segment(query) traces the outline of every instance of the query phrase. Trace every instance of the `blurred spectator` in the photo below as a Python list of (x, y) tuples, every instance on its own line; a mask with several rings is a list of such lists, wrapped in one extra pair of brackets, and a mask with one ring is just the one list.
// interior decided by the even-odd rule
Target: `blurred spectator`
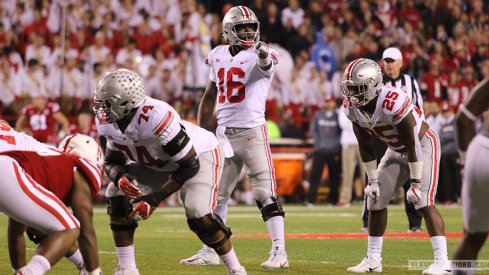
[(261, 28), (262, 28), (261, 34), (261, 38), (270, 43), (277, 43), (283, 47), (287, 47), (287, 37), (285, 33), (285, 30), (280, 17), (280, 11), (275, 3), (271, 2), (267, 8), (267, 16), (265, 21), (260, 21), (262, 24)]
[(440, 117), (441, 117), (440, 112), (440, 103), (437, 101), (425, 101), (423, 105), (424, 108), (425, 120), (429, 125), (431, 130), (438, 134), (441, 126)]
[(306, 138), (306, 134), (302, 127), (298, 127), (296, 123), (293, 121), (291, 112), (286, 112), (288, 113), (284, 114), (284, 119), (280, 127), (281, 135), (284, 138), (289, 138), (305, 140)]
[(304, 51), (309, 52), (309, 50), (312, 44), (309, 37), (308, 36), (308, 27), (304, 24), (300, 26), (299, 25), (297, 32), (289, 38), (287, 45), (287, 48), (294, 59), (300, 52)]
[(76, 122), (70, 125), (68, 129), (66, 134), (69, 135), (78, 133), (79, 134), (83, 134), (91, 137), (99, 143), (100, 143), (99, 139), (99, 135), (97, 131), (93, 114), (91, 109), (85, 108), (80, 111), (80, 113), (76, 117)]
[(460, 197), (461, 185), (461, 176), (460, 172), (461, 168), (457, 149), (455, 127), (455, 114), (452, 106), (447, 102), (442, 102), (442, 109), (440, 121), (441, 126), (438, 135), (440, 139), (441, 148), (440, 171), (440, 178), (438, 190), (438, 199), (445, 204), (451, 204), (458, 201), (456, 200)]
[(314, 63), (318, 71), (323, 71), (327, 72), (328, 76), (328, 80), (331, 80), (334, 73), (337, 69), (336, 64), (335, 54), (332, 49), (328, 44), (329, 40), (327, 33), (323, 32), (318, 32), (316, 35), (316, 43), (311, 51), (311, 59)]
[(11, 68), (6, 59), (4, 55), (0, 55), (0, 100), (1, 104), (0, 108), (0, 112), (4, 114), (6, 113), (9, 114), (19, 114), (21, 108), (14, 102), (19, 95), (20, 80), (17, 74)]
[(305, 13), (304, 11), (300, 6), (299, 0), (289, 0), (288, 2), (288, 6), (282, 10), (281, 17), (282, 24), (285, 26), (290, 25), (296, 29), (298, 29), (300, 25), (304, 22), (304, 17)]
[(338, 114), (336, 108), (336, 102), (332, 97), (326, 98), (326, 104), (324, 109), (316, 113), (311, 124), (311, 134), (314, 141), (314, 154), (311, 174), (309, 179), (310, 185), (309, 191), (305, 205), (316, 204), (317, 195), (325, 165), (327, 165), (328, 169), (329, 186), (330, 188), (327, 203), (334, 205), (338, 202), (338, 191), (341, 171), (340, 162), (340, 143), (341, 129), (338, 122)]
[(53, 102), (48, 102), (45, 96), (39, 94), (32, 97), (32, 104), (26, 105), (23, 109), (15, 124), (16, 130), (26, 132), (39, 141), (51, 145), (56, 146), (60, 139), (64, 137), (69, 125), (68, 119), (60, 112), (60, 108), (58, 104)]
[(49, 47), (45, 45), (45, 39), (42, 35), (41, 33), (33, 32), (30, 35), (32, 43), (33, 44), (29, 44), (26, 48), (26, 52), (25, 56), (26, 60), (35, 59), (39, 61), (42, 65), (47, 66), (51, 65), (50, 59), (51, 51)]
[[(365, 170), (361, 160), (357, 139), (353, 131), (352, 122), (348, 119), (344, 113), (344, 107), (342, 104), (338, 112), (338, 122), (341, 129), (341, 135), (340, 139), (341, 147), (341, 158), (342, 180), (340, 196), (337, 206), (349, 207), (352, 200), (352, 189), (354, 182), (355, 167), (358, 166), (360, 171), (361, 186), (359, 189), (355, 188), (355, 198), (363, 201), (362, 196), (363, 186), (365, 186)], [(360, 189), (360, 192), (356, 191)]]
[(439, 60), (433, 59), (430, 63), (430, 69), (422, 78), (420, 87), (423, 96), (426, 101), (435, 101), (441, 103), (441, 101), (448, 99), (446, 88), (447, 88), (448, 76), (441, 72), (441, 65)]

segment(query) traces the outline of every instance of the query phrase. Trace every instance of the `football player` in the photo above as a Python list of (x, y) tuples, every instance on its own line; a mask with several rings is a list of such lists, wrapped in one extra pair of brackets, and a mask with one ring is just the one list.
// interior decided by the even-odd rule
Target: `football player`
[[(489, 120), (486, 112), (480, 132), (476, 135), (475, 127), (475, 123), (484, 112), (488, 110), (489, 104), (489, 78), (485, 78), (480, 84), (476, 86), (468, 99), (459, 109), (456, 120), (457, 138), (461, 157), (464, 163), (464, 178), (462, 188), (464, 230), (464, 236), (452, 259), (457, 260), (476, 260), (479, 252), (485, 241), (489, 230), (489, 218), (488, 205), (489, 187), (487, 183), (489, 178), (489, 172), (487, 168), (487, 158), (489, 155)], [(457, 270), (454, 274), (473, 274), (474, 271), (462, 270)]]
[[(11, 128), (8, 122), (0, 119), (0, 152), (13, 150), (30, 151), (36, 151), (45, 148), (49, 148), (49, 146), (34, 139), (34, 138), (23, 133), (18, 132)], [(23, 226), (8, 225), (8, 235), (9, 245), (23, 245), (25, 241), (23, 234), (24, 230)], [(64, 255), (79, 269), (81, 274), (87, 274), (85, 272), (83, 260), (81, 253), (76, 244)], [(37, 244), (38, 244), (47, 236), (29, 226), (26, 231), (26, 232), (30, 240)], [(9, 221), (16, 223), (14, 220), (10, 219)], [(18, 232), (14, 231), (17, 229), (21, 230)]]
[[(216, 133), (220, 143), (224, 149), (226, 158), (221, 182), (218, 193), (218, 204), (215, 212), (226, 222), (227, 212), (227, 203), (237, 183), (241, 170), (245, 164), (249, 170), (248, 174), (254, 198), (268, 229), (272, 243), (272, 248), (269, 254), (269, 259), (261, 264), (261, 268), (287, 268), (289, 265), (285, 249), (284, 232), (284, 218), (285, 214), (276, 196), (276, 185), (275, 172), (271, 155), (265, 118), (265, 103), (274, 74), (277, 61), (277, 53), (264, 42), (259, 41), (259, 30), (260, 24), (254, 12), (246, 6), (237, 6), (230, 9), (223, 18), (223, 35), (228, 41), (230, 45), (222, 45), (215, 48), (209, 53), (206, 63), (210, 68), (209, 81), (199, 107), (198, 118), (199, 124), (206, 129), (212, 129), (211, 123), (215, 107), (218, 127)], [(214, 265), (219, 264), (219, 259), (212, 249), (205, 246), (195, 255), (180, 262), (184, 265)]]
[[(96, 237), (92, 220), (92, 199), (99, 190), (101, 185), (101, 170), (103, 163), (102, 151), (92, 138), (82, 135), (69, 136), (63, 140), (67, 153), (50, 148), (43, 148), (37, 151), (8, 151), (0, 153), (0, 168), (2, 176), (0, 180), (0, 185), (2, 189), (0, 193), (0, 210), (9, 216), (9, 249), (11, 261), (15, 274), (44, 274), (78, 242), (83, 256), (87, 274), (100, 274)], [(40, 243), (34, 256), (26, 264), (25, 245), (23, 235), (28, 225), (46, 236)], [(68, 210), (67, 206), (71, 206), (73, 214)]]
[[(405, 92), (393, 86), (383, 86), (380, 66), (371, 59), (360, 58), (353, 61), (348, 65), (344, 73), (341, 85), (344, 96), (344, 110), (347, 117), (352, 121), (354, 132), (358, 140), (361, 157), (368, 177), (368, 183), (365, 189), (369, 213), (368, 240), (367, 256), (356, 266), (348, 268), (348, 272), (358, 273), (373, 272), (382, 272), (381, 257), (383, 238), (387, 223), (387, 205), (397, 190), (409, 179), (412, 183), (407, 193), (407, 200), (415, 206), (423, 215), (433, 248), (435, 261), (422, 274), (450, 274), (450, 264), (448, 260), (444, 221), (434, 204), (436, 195), (440, 154), (440, 146), (438, 138), (425, 121), (421, 110), (412, 104)], [(378, 166), (371, 138), (372, 134), (385, 143), (388, 147)]]
[[(145, 96), (143, 79), (137, 73), (124, 69), (119, 69), (106, 74), (98, 83), (94, 98), (98, 132), (107, 138), (107, 144), (105, 170), (111, 182), (107, 188), (108, 210), (119, 262), (119, 267), (115, 274), (139, 274), (134, 258), (134, 233), (138, 225), (137, 220), (148, 218), (160, 202), (178, 190), (180, 191), (189, 227), (203, 242), (214, 249), (226, 265), (229, 274), (246, 274), (245, 268), (241, 266), (230, 242), (231, 231), (214, 212), (218, 185), (222, 171), (223, 156), (220, 151), (217, 139), (212, 133), (190, 123), (183, 121), (174, 109), (164, 102)], [(138, 203), (134, 209), (129, 199)]]

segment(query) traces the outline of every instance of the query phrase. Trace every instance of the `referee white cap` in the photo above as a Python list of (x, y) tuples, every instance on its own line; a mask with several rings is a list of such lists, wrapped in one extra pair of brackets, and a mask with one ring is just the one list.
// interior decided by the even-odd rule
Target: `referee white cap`
[(397, 48), (393, 47), (388, 47), (390, 48), (385, 49), (382, 56), (382, 59), (403, 60), (401, 51)]

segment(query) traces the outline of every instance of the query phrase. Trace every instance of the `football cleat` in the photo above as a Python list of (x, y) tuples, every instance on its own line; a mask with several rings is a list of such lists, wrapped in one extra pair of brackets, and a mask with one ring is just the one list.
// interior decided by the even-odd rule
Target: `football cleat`
[(244, 267), (242, 266), (241, 266), (238, 268), (233, 269), (228, 272), (229, 275), (247, 275), (247, 273)]
[(289, 266), (288, 257), (287, 259), (287, 254), (284, 249), (275, 248), (270, 251), (268, 260), (260, 265), (261, 268), (266, 269), (277, 269), (288, 268)]
[(139, 270), (135, 267), (129, 267), (123, 268), (119, 265), (114, 271), (114, 275), (139, 275)]
[(447, 274), (447, 275), (451, 274), (451, 266), (450, 261), (446, 260), (444, 261), (436, 261), (427, 268), (429, 269), (424, 270), (422, 274), (429, 275), (443, 275)]
[(358, 265), (353, 267), (349, 267), (346, 272), (355, 273), (366, 273), (375, 272), (379, 273), (382, 272), (382, 266), (380, 261), (377, 261), (366, 257), (362, 259), (362, 261)]
[(181, 265), (218, 265), (220, 264), (220, 260), (219, 256), (212, 248), (204, 247), (194, 255), (186, 259), (182, 259), (180, 262)]

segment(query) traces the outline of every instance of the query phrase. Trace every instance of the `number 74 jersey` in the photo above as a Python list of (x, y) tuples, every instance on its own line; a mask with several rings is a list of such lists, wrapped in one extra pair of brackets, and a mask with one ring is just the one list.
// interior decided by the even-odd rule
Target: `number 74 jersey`
[(229, 127), (252, 128), (261, 125), (265, 123), (265, 106), (270, 86), (274, 76), (275, 66), (278, 62), (277, 56), (277, 52), (271, 49), (270, 54), (272, 61), (272, 66), (271, 71), (266, 73), (261, 70), (256, 63), (258, 57), (253, 48), (245, 49), (241, 50), (237, 55), (232, 56), (230, 52), (229, 45), (222, 45), (215, 48), (210, 52), (206, 61), (206, 65), (210, 67), (210, 80), (216, 83), (218, 92), (216, 108), (216, 115), (218, 124)]
[(402, 121), (411, 111), (416, 121), (414, 132), (418, 135), (421, 128), (421, 125), (424, 120), (424, 115), (418, 107), (413, 105), (410, 99), (404, 91), (398, 88), (391, 86), (384, 86), (379, 93), (374, 113), (370, 116), (359, 109), (348, 106), (347, 98), (344, 101), (344, 111), (347, 117), (353, 122), (357, 124), (366, 131), (380, 139), (393, 150), (400, 150), (405, 148), (399, 137), (399, 133), (396, 127), (398, 123)]

